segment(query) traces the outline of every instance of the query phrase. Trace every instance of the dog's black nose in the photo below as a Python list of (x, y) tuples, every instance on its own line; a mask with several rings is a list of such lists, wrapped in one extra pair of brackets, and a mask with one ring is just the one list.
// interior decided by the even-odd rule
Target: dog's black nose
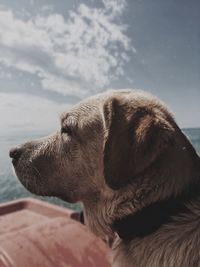
[(22, 152), (20, 147), (13, 147), (15, 148), (11, 148), (9, 152), (10, 159), (11, 158), (17, 160), (18, 160)]

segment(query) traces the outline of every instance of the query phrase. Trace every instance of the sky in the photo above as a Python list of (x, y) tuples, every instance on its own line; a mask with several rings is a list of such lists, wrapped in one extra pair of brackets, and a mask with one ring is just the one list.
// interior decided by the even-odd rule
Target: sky
[(55, 1), (51, 0), (0, 0), (0, 116), (1, 130), (7, 131), (29, 129), (56, 129), (59, 124), (59, 114), (68, 109), (74, 104), (86, 97), (109, 89), (132, 88), (139, 88), (154, 94), (165, 102), (173, 112), (180, 127), (200, 127), (200, 4), (199, 0), (86, 0), (82, 1), (76, 0)]

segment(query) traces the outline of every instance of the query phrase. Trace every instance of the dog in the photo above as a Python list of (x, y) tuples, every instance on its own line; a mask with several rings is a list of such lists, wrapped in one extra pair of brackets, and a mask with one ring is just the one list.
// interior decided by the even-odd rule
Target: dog
[(101, 237), (115, 238), (112, 246), (113, 260), (113, 267), (196, 267), (200, 265), (200, 159), (189, 141), (177, 125), (173, 116), (165, 105), (155, 97), (140, 90), (127, 90), (112, 90), (85, 99), (68, 111), (62, 114), (60, 120), (60, 129), (47, 137), (32, 141), (11, 149), (10, 153), (16, 174), (21, 182), (29, 191), (38, 195), (49, 196), (54, 196), (71, 203), (81, 201), (83, 204), (87, 223), (92, 232)]

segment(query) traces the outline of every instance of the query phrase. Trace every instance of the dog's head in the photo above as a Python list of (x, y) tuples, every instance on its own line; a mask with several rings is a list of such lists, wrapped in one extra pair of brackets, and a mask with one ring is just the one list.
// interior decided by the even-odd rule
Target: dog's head
[(101, 94), (90, 98), (73, 107), (70, 111), (62, 114), (60, 129), (50, 136), (26, 143), (19, 147), (11, 150), (10, 154), (13, 159), (13, 163), (17, 176), (25, 187), (32, 192), (41, 195), (56, 196), (70, 202), (81, 201), (91, 203), (95, 202), (114, 203), (115, 207), (110, 210), (110, 215), (116, 213), (123, 215), (158, 199), (177, 194), (186, 186), (193, 175), (194, 166), (199, 159), (194, 150), (174, 121), (173, 117), (162, 103), (155, 98), (141, 91), (132, 90), (114, 91)]

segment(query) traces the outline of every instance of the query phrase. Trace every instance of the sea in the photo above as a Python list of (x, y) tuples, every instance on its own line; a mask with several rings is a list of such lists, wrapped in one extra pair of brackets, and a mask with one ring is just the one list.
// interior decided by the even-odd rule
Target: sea
[[(38, 198), (51, 203), (62, 206), (70, 208), (76, 210), (81, 210), (81, 204), (72, 204), (64, 202), (57, 198), (53, 197), (52, 198), (46, 197), (39, 197), (34, 195), (29, 192), (22, 186), (18, 180), (15, 175), (12, 167), (11, 160), (9, 157), (9, 149), (14, 146), (25, 142), (29, 140), (35, 139), (49, 134), (49, 131), (37, 132), (32, 131), (34, 130), (18, 130), (20, 129), (12, 130), (13, 131), (8, 131), (0, 132), (0, 203), (27, 197)], [(187, 136), (195, 148), (198, 154), (200, 154), (200, 128), (194, 128), (190, 129), (183, 129), (183, 131)]]

